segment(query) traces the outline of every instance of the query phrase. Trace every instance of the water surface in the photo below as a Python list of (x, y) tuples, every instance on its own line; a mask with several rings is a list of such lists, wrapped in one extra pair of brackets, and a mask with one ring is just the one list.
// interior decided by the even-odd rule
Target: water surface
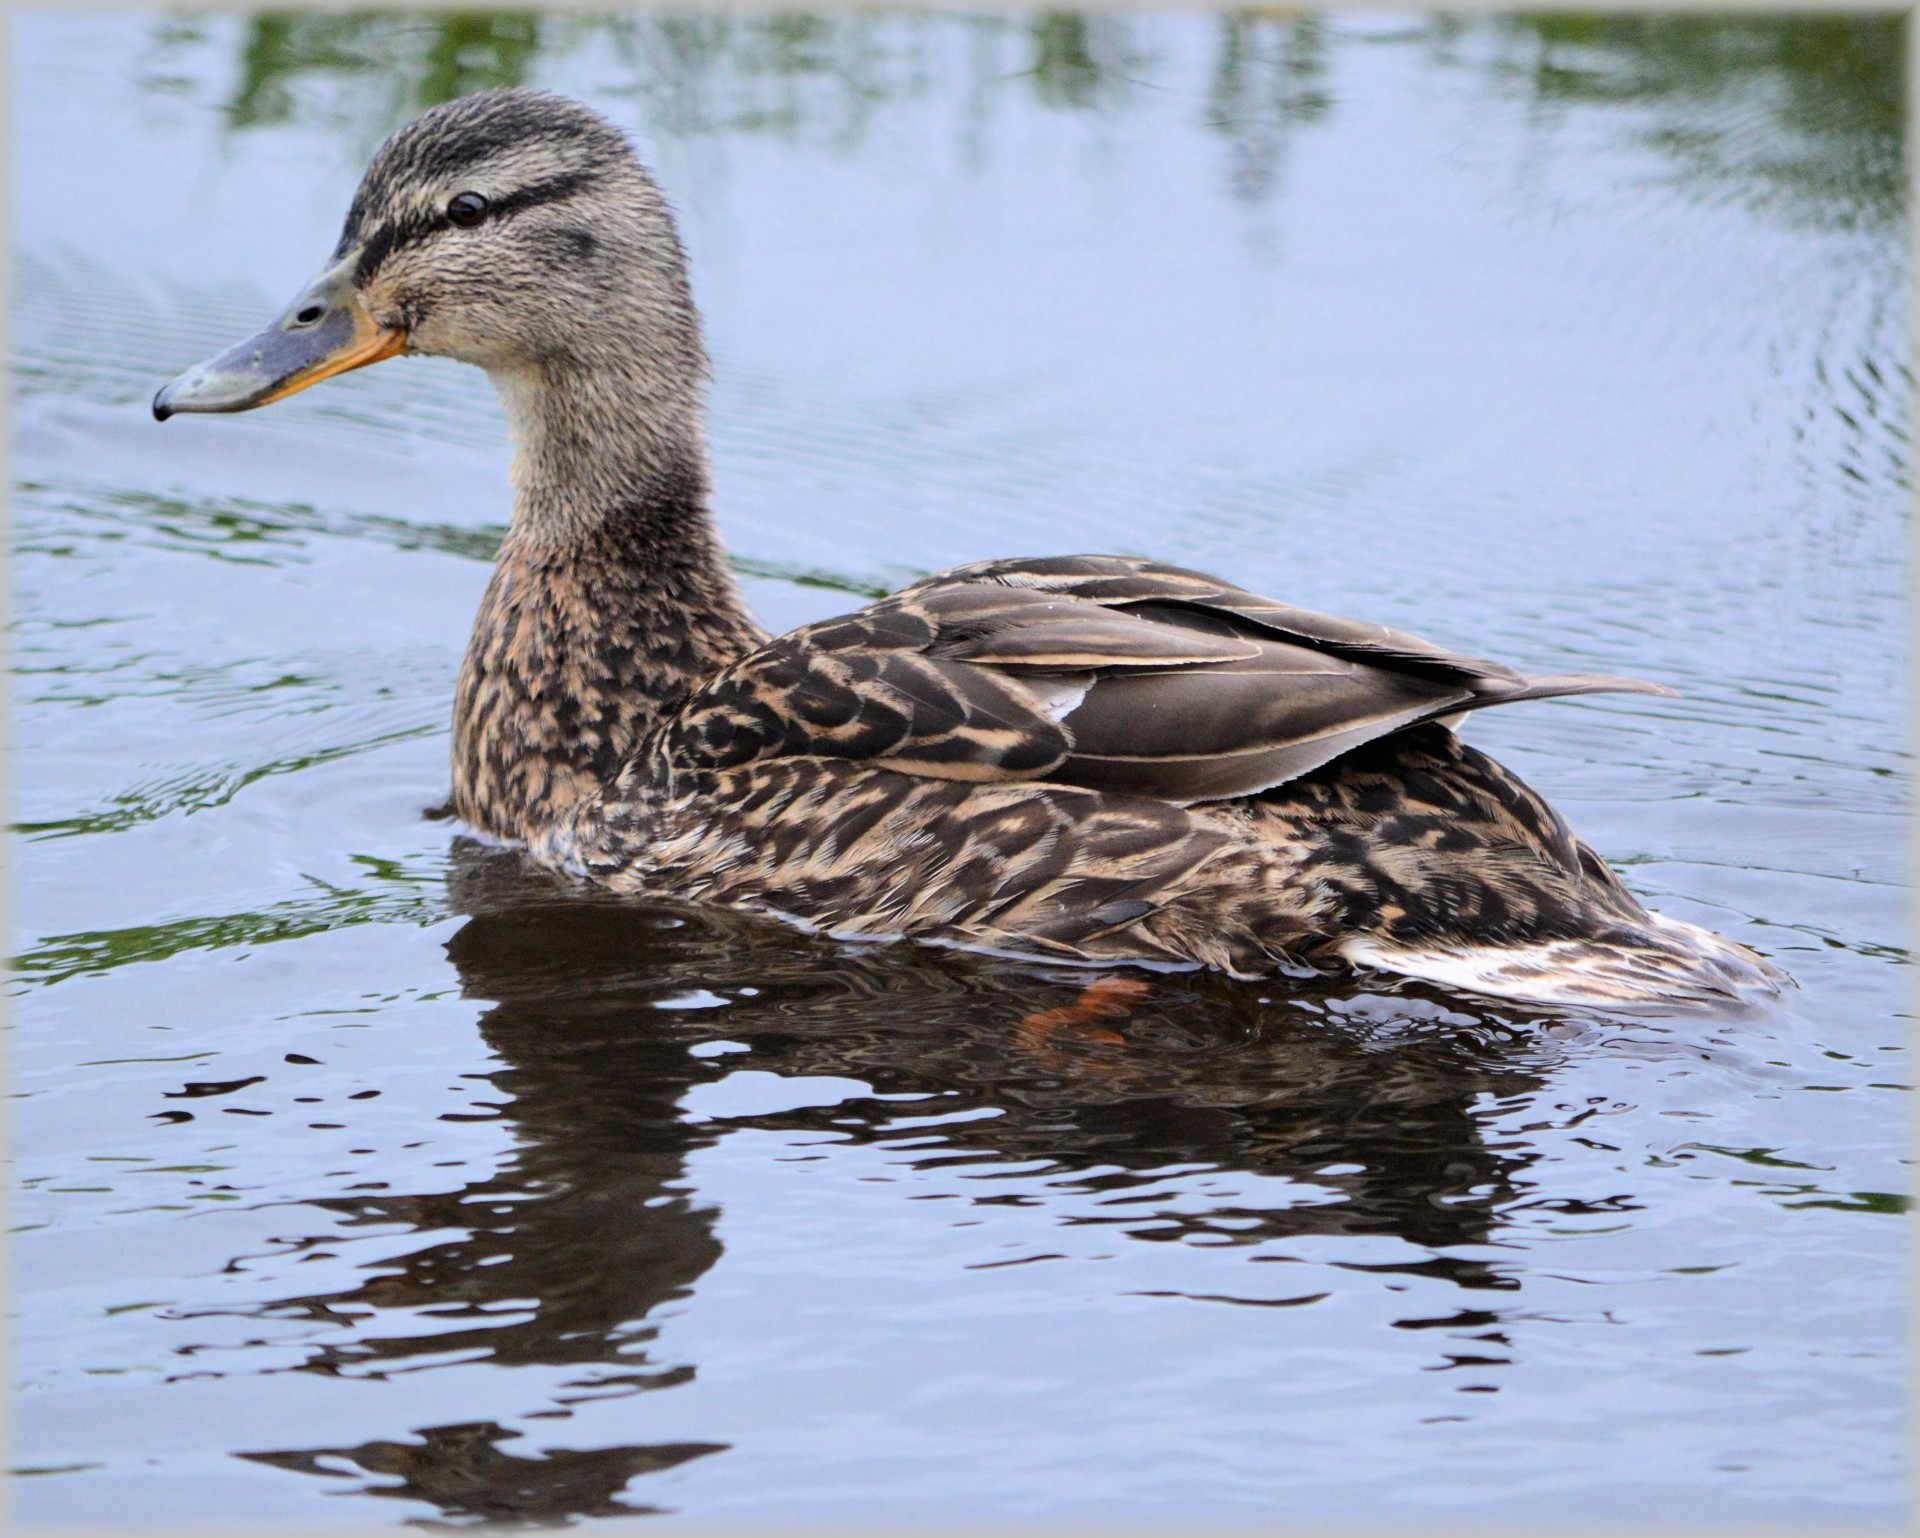
[[(1904, 574), (1908, 399), (1899, 25), (1890, 19), (1439, 19), (1408, 14), (77, 15), (15, 15), (14, 974), (16, 1512), (38, 1521), (568, 1522), (654, 1511), (697, 1519), (1893, 1520), (1904, 1508), (1906, 1041)], [(1682, 699), (1598, 698), (1483, 714), (1468, 733), (1541, 787), (1650, 903), (1766, 950), (1802, 984), (1780, 1009), (1733, 1020), (1532, 1011), (1355, 976), (1261, 987), (1180, 975), (1095, 1031), (1057, 1025), (1086, 976), (920, 947), (846, 947), (722, 911), (595, 899), (422, 815), (443, 798), (451, 682), (507, 506), (501, 420), (483, 379), (442, 362), (394, 362), (245, 418), (151, 423), (155, 385), (268, 316), (325, 256), (366, 155), (398, 122), (449, 93), (524, 80), (578, 93), (632, 130), (680, 210), (711, 335), (720, 521), (762, 620), (785, 628), (956, 560), (1083, 549), (1147, 552), (1540, 671), (1586, 668), (1660, 678)]]

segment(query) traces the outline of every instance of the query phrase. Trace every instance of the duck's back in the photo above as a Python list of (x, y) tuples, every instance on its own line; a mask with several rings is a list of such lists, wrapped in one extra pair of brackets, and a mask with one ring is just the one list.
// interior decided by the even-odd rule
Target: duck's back
[(857, 614), (804, 628), (744, 656), (697, 689), (602, 793), (553, 834), (552, 854), (610, 884), (761, 907), (846, 936), (915, 935), (1064, 960), (1206, 964), (1248, 976), (1336, 957), (1510, 996), (1573, 1002), (1695, 1001), (1768, 985), (1770, 969), (1741, 949), (1649, 915), (1538, 795), (1439, 723), (1470, 708), (1548, 695), (1656, 687), (1596, 676), (1533, 679), (1396, 632), (1292, 608), (1182, 569), (1116, 556), (984, 563), (937, 575)]

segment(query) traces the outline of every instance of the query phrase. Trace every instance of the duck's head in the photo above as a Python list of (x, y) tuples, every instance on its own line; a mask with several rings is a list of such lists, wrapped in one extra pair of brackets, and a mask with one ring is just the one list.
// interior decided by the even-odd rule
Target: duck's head
[(488, 369), (509, 397), (566, 377), (626, 376), (662, 408), (691, 405), (706, 368), (689, 292), (683, 255), (665, 201), (618, 129), (591, 110), (560, 96), (536, 90), (501, 90), (466, 97), (436, 107), (389, 139), (376, 154), (350, 206), (339, 243), (320, 274), (263, 331), (179, 376), (155, 396), (153, 414), (235, 412), (269, 404), (334, 375), (405, 352), (449, 357)]

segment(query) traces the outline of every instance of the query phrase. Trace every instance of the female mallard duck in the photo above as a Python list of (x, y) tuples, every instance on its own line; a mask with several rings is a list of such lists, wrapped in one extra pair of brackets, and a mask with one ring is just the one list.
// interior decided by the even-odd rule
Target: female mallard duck
[(1744, 947), (1645, 910), (1537, 794), (1449, 730), (1462, 712), (1497, 703), (1600, 691), (1669, 692), (1641, 682), (1592, 676), (1528, 677), (1388, 629), (1296, 609), (1193, 572), (1131, 557), (1075, 556), (976, 563), (934, 575), (858, 613), (769, 639), (746, 614), (712, 527), (703, 416), (707, 361), (670, 210), (620, 132), (589, 109), (549, 93), (514, 89), (435, 107), (380, 148), (355, 195), (330, 264), (269, 328), (161, 389), (154, 415), (247, 410), (399, 352), (449, 356), (486, 369), (503, 399), (515, 446), (513, 516), (458, 679), (453, 736), (453, 808), (470, 824), (616, 890), (697, 897), (772, 911), (842, 936), (917, 936), (1056, 960), (1207, 965), (1248, 976), (1338, 959), (1499, 996), (1546, 1003), (1701, 1003), (1775, 991), (1783, 974)]

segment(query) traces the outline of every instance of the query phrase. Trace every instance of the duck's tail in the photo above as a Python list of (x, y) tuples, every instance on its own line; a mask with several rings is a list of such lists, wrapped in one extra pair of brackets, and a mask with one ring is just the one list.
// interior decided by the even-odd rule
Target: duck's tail
[(1349, 936), (1337, 949), (1350, 963), (1495, 997), (1551, 1006), (1648, 1007), (1705, 1007), (1754, 1004), (1776, 996), (1792, 983), (1785, 973), (1753, 951), (1696, 926), (1643, 909), (1643, 924), (1610, 927), (1591, 936), (1492, 944), (1441, 941), (1412, 945), (1376, 935)]
[(1515, 775), (1435, 724), (1380, 739), (1261, 797), (1253, 806), (1279, 847), (1306, 849), (1299, 873), (1317, 895), (1326, 950), (1352, 963), (1492, 996), (1546, 1005), (1700, 1007), (1759, 1001), (1790, 985), (1785, 974), (1753, 952), (1706, 930), (1646, 910), (1595, 851), (1574, 837), (1556, 811)]

